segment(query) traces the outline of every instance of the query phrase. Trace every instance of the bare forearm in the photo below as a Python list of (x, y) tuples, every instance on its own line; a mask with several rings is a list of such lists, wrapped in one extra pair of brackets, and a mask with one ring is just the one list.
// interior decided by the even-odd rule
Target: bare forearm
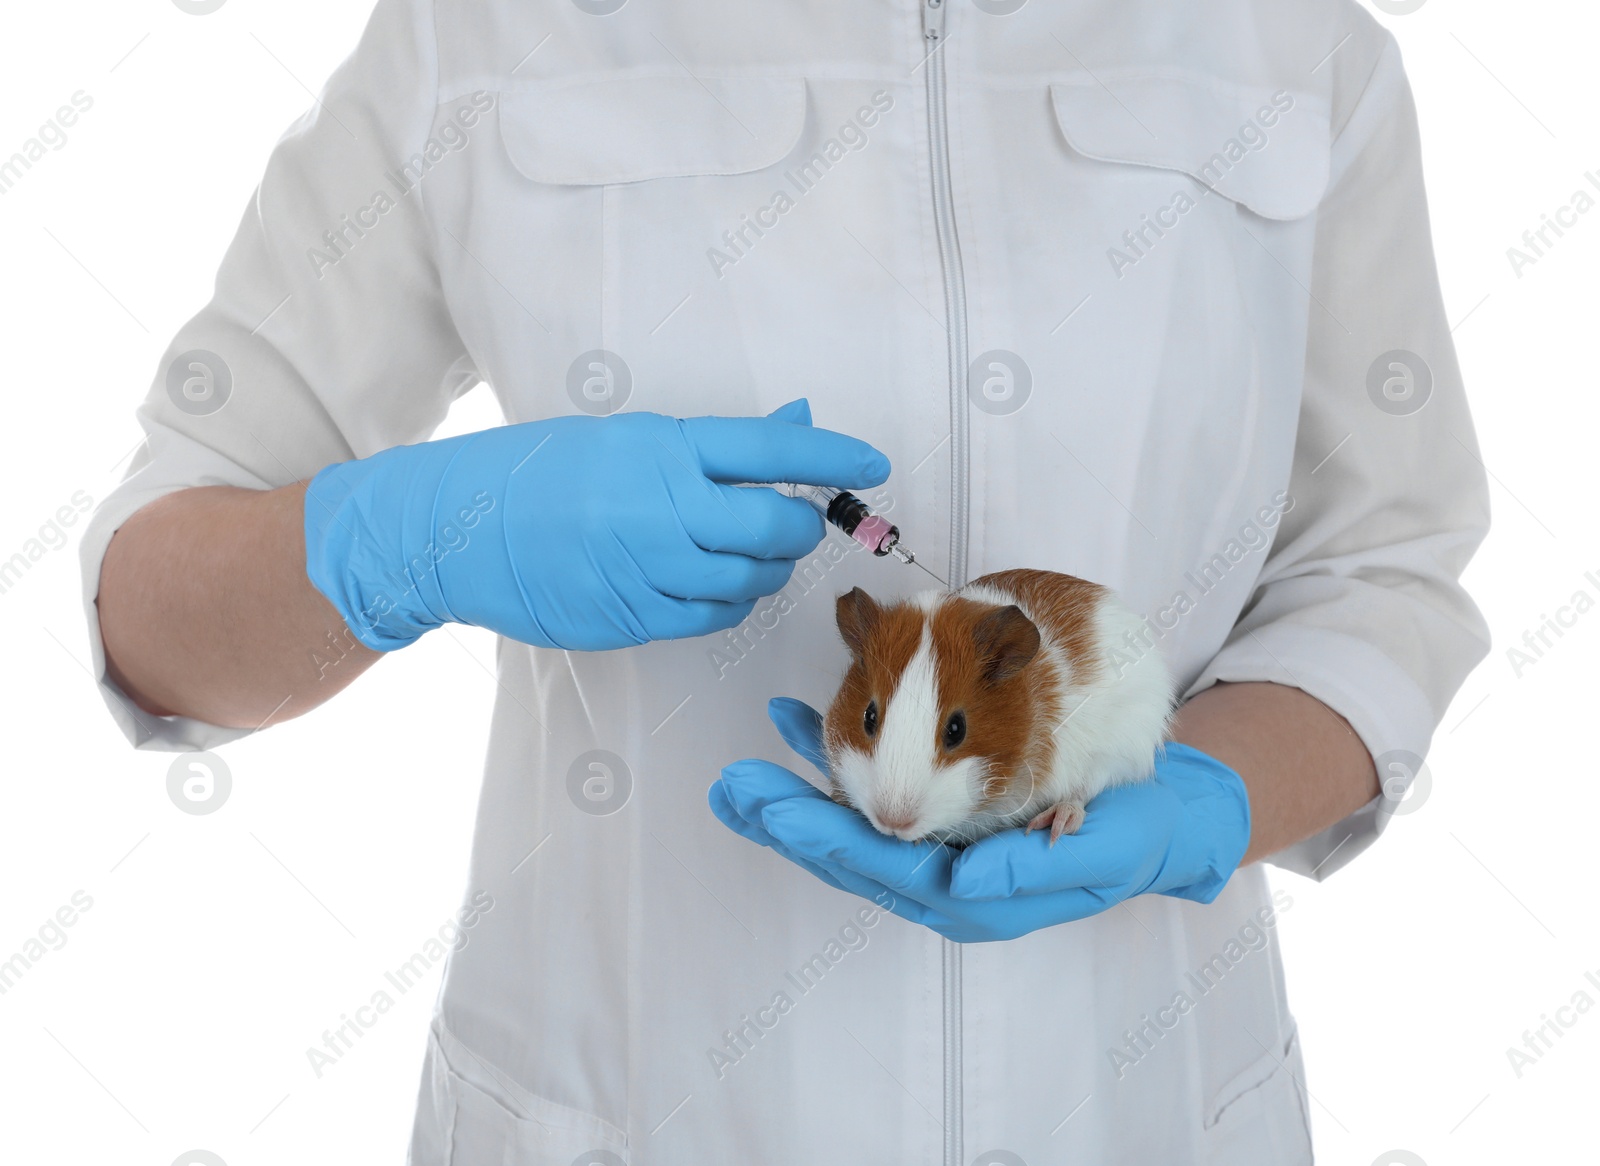
[(1299, 689), (1270, 683), (1220, 683), (1196, 695), (1179, 710), (1172, 737), (1229, 765), (1244, 779), (1251, 805), (1251, 840), (1241, 865), (1257, 861), (1336, 823), (1377, 797), (1382, 790), (1368, 750), (1346, 721), (1328, 707)]
[(354, 640), (334, 607), (312, 585), (306, 574), (302, 515), (304, 483), (267, 491), (198, 486), (165, 496), (140, 509), (116, 532), (103, 562), (97, 602), (109, 676), (144, 709), (155, 715), (179, 714), (230, 727), (254, 728), (301, 714), (333, 696), (380, 655)]

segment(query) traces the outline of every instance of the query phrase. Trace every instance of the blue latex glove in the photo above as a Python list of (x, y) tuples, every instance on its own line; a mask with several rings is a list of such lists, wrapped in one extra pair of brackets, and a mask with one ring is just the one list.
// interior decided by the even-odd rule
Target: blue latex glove
[(327, 466), (308, 485), (303, 513), (308, 575), (363, 643), (376, 650), (394, 650), (447, 621), (481, 626), (531, 645), (596, 651), (710, 633), (740, 624), (759, 598), (782, 588), (798, 558), (811, 552), (827, 530), (809, 503), (746, 482), (792, 482), (858, 489), (882, 483), (890, 473), (887, 458), (864, 442), (812, 426), (808, 403), (800, 398), (764, 418), (701, 417), (683, 420), (651, 413), (567, 417), (510, 425), (448, 439), (389, 449), (371, 457)]
[[(1208, 903), (1220, 893), (1245, 852), (1250, 834), (1250, 814), (1245, 784), (1231, 768), (1186, 744), (1168, 743), (1150, 781), (1107, 789), (1088, 804), (1080, 831), (1049, 846), (1048, 831), (1005, 830), (958, 852), (938, 842), (909, 843), (877, 832), (858, 812), (838, 804), (788, 769), (760, 760), (743, 760), (726, 767), (708, 792), (711, 809), (731, 830), (773, 849), (831, 885), (872, 900), (896, 914), (959, 942), (1011, 939), (1050, 926), (1091, 916), (1138, 894), (1152, 892)], [(782, 697), (769, 702), (769, 714), (787, 743), (826, 774), (819, 713), (801, 702)]]

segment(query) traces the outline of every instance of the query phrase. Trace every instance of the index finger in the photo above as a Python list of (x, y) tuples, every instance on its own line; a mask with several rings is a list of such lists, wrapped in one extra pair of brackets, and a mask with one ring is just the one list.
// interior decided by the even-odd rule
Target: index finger
[(745, 819), (733, 804), (723, 783), (719, 781), (713, 783), (708, 793), (708, 801), (714, 814), (725, 825), (747, 839), (774, 850), (778, 854), (806, 870), (820, 880), (842, 891), (850, 891), (824, 867), (796, 855), (761, 828)]
[(711, 480), (724, 483), (795, 483), (860, 489), (880, 484), (890, 476), (890, 461), (870, 444), (842, 433), (770, 417), (749, 418), (699, 417), (679, 420), (684, 437), (699, 459), (701, 471)]
[(878, 833), (859, 813), (827, 800), (809, 801), (795, 799), (769, 804), (762, 812), (762, 823), (768, 833), (806, 858), (851, 870), (888, 888), (930, 905), (939, 900), (948, 881), (952, 853), (945, 844), (926, 841), (912, 843)]

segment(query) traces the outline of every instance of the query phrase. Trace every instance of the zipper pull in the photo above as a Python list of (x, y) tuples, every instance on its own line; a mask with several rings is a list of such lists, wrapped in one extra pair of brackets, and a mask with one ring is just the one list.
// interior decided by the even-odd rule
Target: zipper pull
[(922, 20), (925, 39), (931, 46), (935, 46), (943, 39), (945, 22), (945, 8), (946, 0), (923, 0)]

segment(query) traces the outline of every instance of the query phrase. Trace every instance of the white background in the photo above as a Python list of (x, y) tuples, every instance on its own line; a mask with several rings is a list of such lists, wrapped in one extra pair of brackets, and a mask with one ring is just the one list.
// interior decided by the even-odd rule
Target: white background
[[(1429, 2), (1410, 15), (1378, 15), (1397, 33), (1418, 100), (1441, 278), (1493, 488), (1494, 529), (1466, 576), (1496, 643), (1444, 719), (1428, 761), (1433, 786), (1372, 850), (1323, 886), (1274, 871), (1295, 900), (1279, 927), (1306, 1054), (1319, 1161), (1386, 1166), (1397, 1147), (1431, 1165), (1576, 1160), (1593, 1153), (1600, 1009), (1581, 1015), (1553, 1049), (1517, 1076), (1506, 1052), (1582, 989), (1600, 1005), (1600, 927), (1589, 882), (1600, 810), (1592, 760), (1600, 650), (1600, 608), (1583, 616), (1519, 677), (1506, 652), (1581, 589), (1600, 602), (1600, 543), (1593, 511), (1598, 207), (1519, 277), (1506, 251), (1600, 172), (1600, 119), (1592, 59), (1597, 21), (1590, 6)], [(492, 693), (492, 639), (474, 629), (448, 628), (386, 661), (330, 707), (225, 748), (234, 790), (214, 815), (181, 814), (165, 792), (171, 755), (133, 752), (114, 728), (88, 677), (75, 544), (83, 522), (0, 599), (6, 793), (0, 831), (0, 961), (81, 890), (94, 904), (0, 1000), (0, 1119), (10, 1161), (165, 1165), (198, 1146), (237, 1166), (284, 1162), (402, 1162), (438, 969), (319, 1080), (305, 1057), (458, 907)], [(0, 434), (0, 560), (9, 557), (79, 490), (98, 501), (113, 488), (140, 436), (132, 414), (172, 333), (200, 307), (271, 147), (358, 38), (371, 0), (231, 0), (211, 16), (184, 15), (168, 0), (10, 5), (0, 40), (0, 157), (8, 156), (79, 89), (94, 107), (0, 202), (0, 300), (9, 418)], [(451, 433), (497, 423), (495, 404), (479, 387), (450, 416)]]

